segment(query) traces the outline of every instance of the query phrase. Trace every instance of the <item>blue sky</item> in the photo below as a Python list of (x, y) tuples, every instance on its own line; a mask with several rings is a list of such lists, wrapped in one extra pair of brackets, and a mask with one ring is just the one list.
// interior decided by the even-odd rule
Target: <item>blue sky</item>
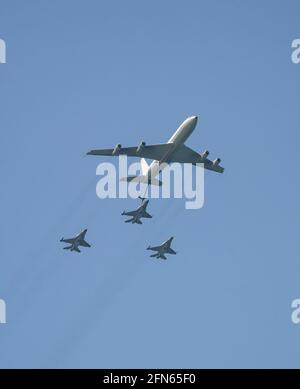
[[(7, 325), (0, 325), (0, 367), (186, 368), (213, 367), (299, 367), (299, 327), (291, 322), (291, 300), (300, 297), (299, 270), (299, 104), (300, 66), (291, 62), (291, 41), (300, 37), (299, 20), (300, 6), (298, 1), (131, 1), (0, 1), (0, 38), (5, 39), (7, 47), (7, 64), (0, 65), (1, 143), (0, 165), (1, 183), (0, 201), (1, 215), (0, 297), (7, 303)], [(88, 149), (113, 146), (117, 143), (130, 146), (140, 142), (157, 143), (166, 141), (188, 115), (199, 115), (198, 126), (187, 143), (197, 151), (210, 150), (213, 157), (221, 157), (226, 172), (222, 175), (207, 172), (205, 176), (205, 206), (198, 211), (186, 211), (182, 200), (153, 200), (148, 207), (154, 218), (141, 226), (125, 224), (121, 212), (137, 205), (135, 200), (101, 200), (96, 197), (96, 167), (100, 159), (84, 156)], [(62, 250), (60, 236), (71, 236), (84, 227), (88, 228), (87, 239), (94, 246), (79, 255)], [(175, 235), (173, 247), (180, 253), (166, 261), (150, 261), (145, 247), (157, 243)]]

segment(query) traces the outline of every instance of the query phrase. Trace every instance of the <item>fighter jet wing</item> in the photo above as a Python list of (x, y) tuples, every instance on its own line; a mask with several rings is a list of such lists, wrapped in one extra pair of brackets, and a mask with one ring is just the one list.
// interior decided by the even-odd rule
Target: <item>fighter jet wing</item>
[(172, 236), (171, 238), (164, 242), (162, 245), (164, 248), (169, 249), (174, 238)]
[(148, 214), (145, 210), (142, 215), (142, 217), (147, 218), (152, 218), (152, 217), (149, 213)]
[(175, 151), (172, 155), (169, 161), (169, 162), (186, 163), (190, 163), (194, 164), (199, 163), (203, 163), (205, 169), (211, 170), (216, 172), (223, 173), (224, 169), (224, 168), (218, 165), (215, 165), (212, 161), (207, 158), (204, 158), (198, 153), (185, 145), (183, 145)]
[(176, 253), (172, 248), (168, 248), (167, 253), (175, 255)]
[(72, 244), (76, 241), (75, 240), (74, 238), (66, 239), (63, 238), (63, 242), (67, 243)]
[(161, 248), (161, 246), (156, 246), (154, 247), (150, 247), (147, 249), (154, 251), (159, 251)]
[(91, 247), (91, 245), (84, 240), (83, 239), (80, 243), (81, 246), (86, 247)]
[(81, 237), (81, 239), (84, 239), (87, 232), (87, 229), (84, 230), (77, 235), (77, 237)]
[(134, 217), (137, 213), (137, 211), (133, 211), (125, 212), (125, 211), (121, 214), (124, 216), (133, 216)]
[(149, 145), (142, 146), (138, 152), (139, 146), (133, 147), (123, 147), (112, 149), (102, 149), (92, 150), (87, 153), (87, 155), (111, 156), (116, 155), (126, 155), (131, 157), (135, 157), (146, 158), (156, 160), (160, 160), (174, 147), (170, 142), (165, 144)]

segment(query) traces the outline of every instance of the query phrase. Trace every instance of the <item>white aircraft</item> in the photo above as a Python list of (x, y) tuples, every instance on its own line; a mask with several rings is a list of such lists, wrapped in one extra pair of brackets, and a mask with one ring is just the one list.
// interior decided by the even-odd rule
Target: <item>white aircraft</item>
[[(137, 182), (155, 185), (160, 185), (163, 183), (155, 178), (166, 165), (173, 162), (182, 163), (190, 163), (194, 165), (198, 163), (203, 163), (204, 168), (223, 174), (224, 168), (219, 165), (221, 161), (219, 158), (212, 161), (208, 159), (209, 151), (206, 150), (200, 154), (185, 145), (184, 143), (195, 129), (198, 117), (194, 116), (190, 116), (184, 121), (170, 138), (166, 144), (146, 145), (146, 142), (141, 142), (138, 146), (132, 147), (123, 147), (119, 144), (116, 145), (114, 149), (104, 149), (92, 150), (87, 153), (89, 155), (111, 156), (126, 155), (132, 157), (141, 157), (141, 167), (142, 175), (138, 176), (131, 176), (123, 178), (122, 180)], [(153, 161), (149, 166), (144, 158), (152, 159)]]

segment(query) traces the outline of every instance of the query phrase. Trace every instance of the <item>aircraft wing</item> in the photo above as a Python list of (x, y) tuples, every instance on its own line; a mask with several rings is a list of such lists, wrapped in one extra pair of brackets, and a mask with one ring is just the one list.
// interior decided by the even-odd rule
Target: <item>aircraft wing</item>
[(210, 159), (205, 159), (204, 161), (204, 165), (205, 169), (214, 171), (219, 173), (223, 173), (224, 172), (224, 168), (218, 165), (214, 165), (213, 161), (209, 160)]
[(175, 255), (176, 253), (172, 248), (168, 248), (167, 252), (166, 250), (167, 253)]
[(80, 243), (81, 246), (86, 247), (91, 247), (91, 245), (84, 240), (83, 239)]
[(117, 156), (120, 155), (126, 155), (132, 157), (146, 158), (156, 160), (162, 160), (165, 155), (173, 148), (173, 144), (167, 143), (165, 144), (149, 145), (145, 145), (138, 151), (139, 146), (133, 147), (122, 147), (115, 149), (102, 149), (92, 150), (87, 153), (87, 155), (112, 156), (115, 155)]
[(127, 212), (123, 212), (122, 215), (126, 216), (130, 216), (134, 217), (137, 213), (137, 211), (131, 211)]
[(63, 239), (63, 242), (67, 243), (72, 244), (74, 243), (76, 239), (74, 238), (71, 238), (67, 239)]
[(160, 251), (161, 247), (162, 246), (156, 246), (154, 247), (149, 247), (149, 250), (156, 251)]
[(186, 163), (199, 163), (203, 160), (200, 154), (188, 147), (184, 145), (183, 145), (177, 149), (172, 155), (169, 162)]
[(171, 238), (166, 241), (162, 244), (163, 247), (169, 249), (171, 245), (173, 238), (172, 236)]
[(152, 218), (152, 217), (149, 213), (148, 214), (145, 210), (142, 215), (142, 217), (147, 218)]
[(78, 238), (79, 236), (83, 239), (84, 239), (87, 232), (87, 229), (84, 230), (77, 235)]
[(203, 163), (205, 168), (216, 172), (223, 173), (224, 169), (224, 168), (218, 165), (215, 165), (212, 161), (207, 158), (202, 158), (201, 154), (200, 154), (188, 147), (184, 145), (183, 145), (175, 151), (172, 155), (169, 161), (169, 162), (186, 163), (190, 163), (194, 164), (199, 163)]

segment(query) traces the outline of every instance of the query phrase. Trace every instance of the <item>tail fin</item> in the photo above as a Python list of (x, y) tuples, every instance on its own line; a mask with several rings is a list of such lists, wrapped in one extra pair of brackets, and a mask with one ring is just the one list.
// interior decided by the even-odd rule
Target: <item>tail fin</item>
[(162, 181), (159, 180), (155, 178), (152, 178), (150, 182), (148, 183), (151, 185), (160, 186), (162, 185)]
[(146, 176), (148, 174), (149, 166), (144, 158), (142, 158), (140, 162), (141, 164), (141, 171), (142, 175)]

